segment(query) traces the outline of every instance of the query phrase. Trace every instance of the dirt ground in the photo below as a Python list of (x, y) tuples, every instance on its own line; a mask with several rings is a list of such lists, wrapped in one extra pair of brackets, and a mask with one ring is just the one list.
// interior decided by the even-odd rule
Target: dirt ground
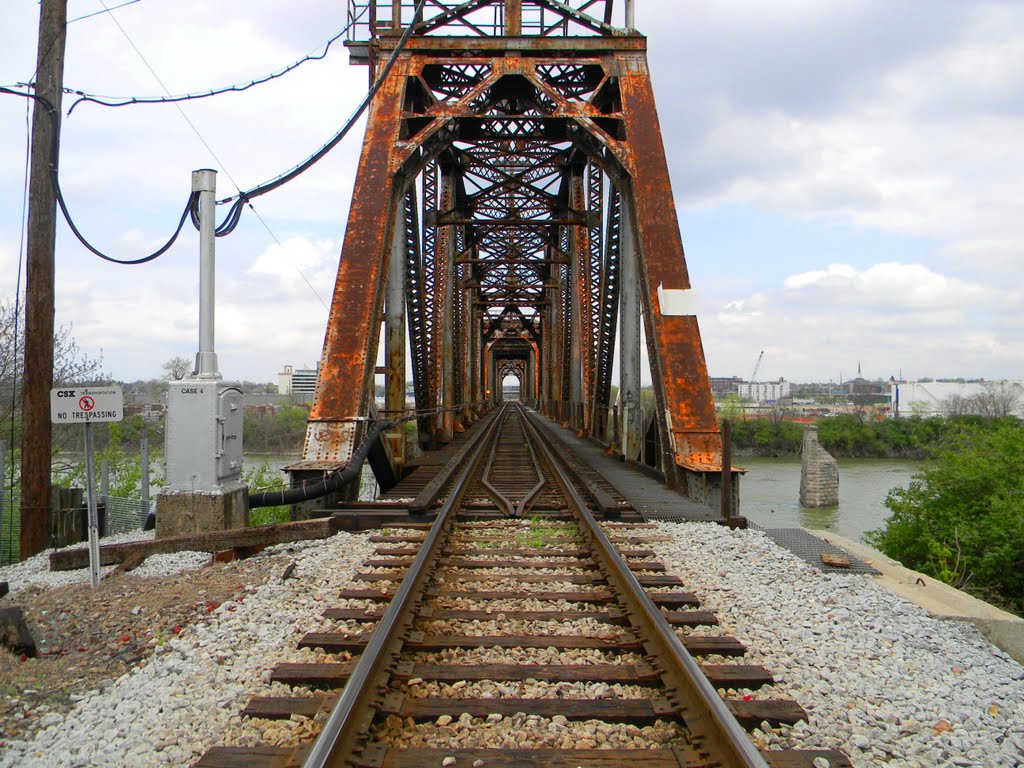
[(104, 688), (130, 669), (145, 665), (155, 649), (189, 624), (200, 620), (227, 599), (244, 600), (247, 585), (259, 585), (283, 566), (281, 558), (264, 558), (216, 564), (166, 577), (143, 577), (121, 574), (104, 579), (94, 591), (88, 583), (45, 589), (34, 587), (0, 599), (0, 607), (21, 606), (39, 652), (36, 658), (24, 658), (0, 646), (0, 748), (4, 739), (28, 739), (36, 729), (48, 725), (47, 714), (67, 712), (87, 691)]

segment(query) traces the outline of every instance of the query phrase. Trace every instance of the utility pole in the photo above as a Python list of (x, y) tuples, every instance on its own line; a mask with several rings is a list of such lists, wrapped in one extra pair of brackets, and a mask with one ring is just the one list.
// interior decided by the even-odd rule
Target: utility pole
[(44, 103), (35, 100), (33, 111), (26, 276), (25, 340), (22, 417), (21, 484), (22, 490), (20, 555), (23, 560), (45, 549), (48, 543), (52, 433), (50, 419), (50, 393), (53, 383), (54, 297), (54, 257), (56, 230), (56, 195), (51, 176), (58, 163), (60, 120), (66, 35), (67, 0), (41, 0), (35, 93), (49, 101), (55, 111), (52, 117)]

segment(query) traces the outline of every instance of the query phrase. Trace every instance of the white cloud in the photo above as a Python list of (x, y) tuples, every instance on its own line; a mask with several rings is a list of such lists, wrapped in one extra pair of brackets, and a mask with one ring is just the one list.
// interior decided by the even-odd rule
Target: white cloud
[(992, 376), (1016, 376), (1013, 365), (1024, 348), (1019, 334), (985, 329), (995, 319), (1016, 317), (1021, 295), (1015, 290), (1001, 290), (943, 275), (919, 264), (882, 263), (860, 270), (846, 264), (833, 264), (824, 269), (784, 276), (775, 288), (726, 302), (718, 312), (700, 318), (703, 336), (717, 340), (712, 346), (705, 343), (711, 369), (721, 375), (747, 375), (751, 350), (767, 349), (763, 373), (768, 379), (782, 376), (799, 381), (852, 373), (862, 360), (867, 376), (888, 378), (894, 366), (902, 367), (905, 373), (937, 376), (984, 368)]

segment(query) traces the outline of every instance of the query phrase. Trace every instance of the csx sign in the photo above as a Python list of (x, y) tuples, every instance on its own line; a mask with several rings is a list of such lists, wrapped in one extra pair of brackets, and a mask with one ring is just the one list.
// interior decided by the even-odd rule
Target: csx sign
[(59, 424), (121, 421), (123, 417), (123, 392), (120, 386), (108, 386), (106, 387), (58, 388), (51, 390), (51, 422)]

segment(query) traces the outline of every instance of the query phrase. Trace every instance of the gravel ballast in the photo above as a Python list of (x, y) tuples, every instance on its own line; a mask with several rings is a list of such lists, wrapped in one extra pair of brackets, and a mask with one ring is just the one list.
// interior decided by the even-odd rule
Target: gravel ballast
[[(263, 582), (248, 584), (238, 599), (225, 601), (197, 622), (185, 626), (180, 633), (161, 640), (145, 664), (84, 695), (67, 715), (52, 713), (43, 718), (42, 728), (31, 741), (7, 740), (0, 749), (0, 768), (45, 768), (99, 766), (189, 766), (211, 746), (289, 741), (310, 724), (291, 722), (282, 724), (241, 718), (239, 712), (252, 694), (290, 693), (288, 686), (266, 682), (274, 664), (309, 654), (296, 652), (299, 636), (322, 626), (321, 611), (335, 603), (338, 589), (346, 585), (373, 549), (366, 536), (340, 533), (325, 541), (295, 543), (270, 548), (245, 563), (268, 562)], [(176, 556), (163, 556), (152, 569), (167, 575)], [(182, 568), (195, 567), (195, 553), (185, 553), (177, 560)], [(289, 579), (280, 578), (286, 565), (294, 560), (297, 566)], [(191, 578), (184, 571), (178, 589), (188, 592)]]
[[(925, 611), (889, 593), (864, 576), (822, 574), (755, 531), (732, 531), (712, 524), (664, 524), (635, 534), (660, 540), (645, 545), (717, 615), (722, 629), (750, 646), (746, 658), (725, 661), (765, 665), (778, 682), (754, 695), (793, 698), (807, 710), (811, 722), (791, 728), (757, 730), (754, 739), (765, 748), (839, 748), (858, 766), (1024, 766), (1024, 668), (987, 642), (971, 624), (933, 619)], [(269, 558), (263, 581), (252, 578), (243, 591), (159, 646), (142, 666), (85, 695), (67, 715), (54, 714), (32, 741), (7, 741), (0, 749), (0, 767), (191, 765), (209, 746), (220, 744), (293, 743), (316, 725), (307, 721), (272, 722), (243, 720), (238, 713), (250, 695), (302, 693), (268, 681), (268, 672), (278, 661), (343, 659), (294, 647), (303, 632), (323, 629), (322, 609), (343, 603), (336, 597), (374, 550), (366, 535), (341, 534), (327, 540), (272, 548), (247, 562)], [(499, 720), (454, 718), (446, 742), (454, 745), (557, 744), (578, 738), (606, 744), (607, 734), (580, 731), (578, 725), (516, 716)], [(567, 663), (565, 656), (549, 650), (472, 649), (420, 655), (417, 661)], [(615, 734), (625, 745), (664, 743), (676, 734), (669, 730)], [(599, 650), (572, 654), (573, 664), (608, 660)], [(281, 581), (283, 566), (296, 560), (295, 578)], [(159, 574), (174, 570), (173, 559), (152, 566)], [(179, 565), (194, 568), (198, 558), (182, 556)], [(477, 685), (482, 693), (501, 693), (500, 686)], [(192, 576), (181, 574), (181, 589), (188, 590)], [(397, 725), (388, 721), (381, 728), (385, 735)]]
[(661, 524), (658, 533), (670, 536), (672, 541), (651, 543), (669, 572), (680, 576), (722, 623), (722, 627), (750, 647), (743, 663), (761, 663), (775, 675), (777, 684), (756, 694), (790, 697), (805, 707), (810, 721), (791, 728), (758, 730), (753, 736), (760, 746), (770, 748), (837, 748), (847, 752), (855, 766), (904, 766), (911, 768), (962, 766), (1013, 768), (1024, 765), (1024, 667), (987, 641), (970, 623), (933, 618), (924, 610), (888, 592), (866, 576), (821, 573), (756, 531), (733, 531), (715, 524)]

